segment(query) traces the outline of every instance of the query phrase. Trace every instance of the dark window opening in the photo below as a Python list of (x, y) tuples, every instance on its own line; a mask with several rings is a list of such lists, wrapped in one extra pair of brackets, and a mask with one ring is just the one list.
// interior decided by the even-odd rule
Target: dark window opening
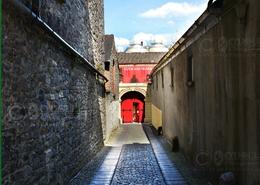
[(152, 77), (152, 88), (154, 91), (154, 86), (155, 80), (154, 82), (154, 77)]
[(172, 66), (170, 70), (171, 70), (171, 86), (173, 89), (174, 85), (174, 68)]
[(187, 62), (187, 84), (188, 86), (192, 86), (194, 82), (194, 75), (193, 77), (194, 73), (193, 68), (194, 68), (193, 63), (193, 57), (191, 56), (189, 56)]
[(104, 64), (105, 66), (105, 70), (108, 71), (109, 71), (110, 67), (110, 62), (109, 61), (105, 61)]
[(158, 91), (158, 75), (156, 75), (156, 88)]
[(193, 81), (193, 59), (191, 55), (189, 58), (188, 56), (188, 62), (187, 67), (188, 77), (187, 78), (188, 82), (191, 81)]
[(162, 88), (164, 88), (164, 74), (162, 70), (161, 72), (161, 76), (162, 84)]

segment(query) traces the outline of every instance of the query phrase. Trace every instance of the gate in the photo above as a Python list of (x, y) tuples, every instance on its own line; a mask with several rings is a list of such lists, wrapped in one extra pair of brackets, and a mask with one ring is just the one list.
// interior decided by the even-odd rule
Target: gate
[(144, 98), (141, 98), (139, 94), (134, 93), (132, 96), (127, 96), (124, 98), (122, 98), (121, 109), (121, 115), (123, 123), (141, 122), (143, 122), (144, 118)]

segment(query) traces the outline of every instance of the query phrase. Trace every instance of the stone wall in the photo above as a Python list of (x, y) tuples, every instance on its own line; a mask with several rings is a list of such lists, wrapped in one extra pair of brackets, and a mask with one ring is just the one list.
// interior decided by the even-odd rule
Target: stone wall
[[(100, 108), (98, 100), (104, 98), (104, 83), (96, 79), (96, 75), (88, 68), (86, 64), (65, 48), (42, 29), (37, 24), (30, 16), (25, 14), (8, 1), (4, 1), (3, 16), (4, 35), (3, 92), (4, 123), (3, 128), (3, 159), (4, 163), (3, 170), (3, 184), (8, 185), (49, 184), (67, 184), (70, 178), (77, 173), (84, 163), (89, 161), (100, 149), (103, 145)], [(40, 1), (39, 12), (41, 18), (79, 52), (93, 64), (102, 62), (103, 54), (103, 46), (102, 39), (93, 41), (94, 33), (100, 39), (103, 35), (103, 24), (94, 25), (90, 20), (90, 15), (99, 15), (98, 19), (103, 22), (103, 6), (102, 1), (91, 1), (79, 0), (71, 1), (47, 0)]]
[[(173, 56), (166, 62), (170, 62), (153, 75), (152, 100), (153, 105), (162, 110), (163, 132), (164, 136), (171, 142), (174, 136), (178, 136), (181, 149), (190, 160), (195, 164), (206, 169), (206, 172), (214, 172), (217, 178), (222, 172), (231, 171), (235, 173), (238, 184), (245, 185), (255, 185), (260, 183), (259, 175), (260, 171), (259, 164), (260, 140), (259, 132), (260, 100), (260, 67), (259, 62), (260, 14), (258, 8), (260, 5), (260, 1), (247, 0), (240, 3), (234, 0), (225, 0), (222, 8), (209, 10), (216, 15), (211, 15), (199, 26), (193, 31), (193, 35), (186, 39), (183, 50), (178, 48)], [(193, 79), (192, 83), (188, 84), (188, 72), (187, 68), (189, 57), (192, 57), (193, 65)], [(216, 20), (216, 25), (206, 32), (203, 30), (213, 24)], [(172, 68), (173, 70), (173, 85), (171, 82)], [(162, 75), (164, 79), (164, 87), (162, 84)]]
[(119, 99), (119, 67), (118, 58), (113, 35), (106, 35), (105, 38), (105, 60), (110, 63), (109, 68), (105, 71), (105, 75), (108, 79), (109, 81), (105, 84), (106, 90), (106, 122), (103, 127), (103, 132), (105, 143), (109, 138), (112, 132), (113, 131), (119, 127), (119, 110), (120, 106)]

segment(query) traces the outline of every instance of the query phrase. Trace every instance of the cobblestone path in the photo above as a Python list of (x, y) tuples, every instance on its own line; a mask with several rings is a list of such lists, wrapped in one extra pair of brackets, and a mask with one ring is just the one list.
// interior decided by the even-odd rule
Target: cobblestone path
[[(176, 167), (168, 157), (165, 151), (157, 140), (149, 126), (135, 125), (124, 125), (111, 135), (112, 137), (103, 151), (89, 164), (88, 164), (74, 177), (69, 185), (187, 185), (186, 181), (179, 172)], [(144, 129), (146, 133), (145, 135)]]
[(149, 139), (153, 149), (155, 155), (159, 164), (160, 168), (162, 172), (167, 185), (189, 185), (180, 173), (175, 164), (171, 161), (166, 152), (160, 143), (156, 138), (152, 132), (151, 127), (147, 126), (145, 126), (143, 127)]
[(122, 184), (127, 185), (129, 184), (134, 185), (165, 185), (165, 183), (161, 171), (154, 154), (151, 145), (147, 144), (133, 144), (129, 145), (124, 145), (122, 149), (118, 164), (111, 184), (114, 185)]

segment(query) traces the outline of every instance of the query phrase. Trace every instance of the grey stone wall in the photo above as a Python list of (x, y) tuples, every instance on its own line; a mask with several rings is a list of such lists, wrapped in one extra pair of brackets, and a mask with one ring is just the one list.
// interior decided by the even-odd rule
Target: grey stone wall
[[(206, 172), (214, 172), (217, 178), (222, 172), (229, 171), (234, 171), (238, 184), (245, 185), (255, 185), (260, 183), (259, 175), (260, 171), (259, 165), (260, 139), (259, 133), (260, 97), (259, 89), (260, 69), (259, 61), (260, 55), (259, 51), (260, 23), (259, 2), (251, 0), (244, 1), (248, 12), (241, 18), (243, 6), (236, 1), (230, 0), (226, 0), (221, 11), (221, 19), (212, 18), (197, 29), (205, 28), (214, 21), (219, 20), (219, 22), (190, 46), (185, 49), (171, 59), (169, 64), (162, 69), (155, 75), (153, 80), (154, 84), (152, 88), (152, 103), (163, 111), (163, 134), (170, 142), (176, 135), (179, 139), (181, 149), (192, 162), (200, 167), (205, 168)], [(194, 86), (187, 86), (187, 63), (189, 55), (193, 55), (193, 70)], [(174, 87), (171, 86), (171, 68), (174, 68)], [(162, 85), (161, 73), (164, 72), (164, 89)], [(188, 42), (192, 42), (195, 37), (194, 35), (188, 38)], [(156, 85), (156, 75), (158, 75), (159, 82), (157, 90)]]
[[(102, 82), (96, 80), (96, 75), (83, 64), (73, 55), (65, 49), (54, 39), (47, 34), (28, 16), (19, 11), (8, 1), (4, 1), (3, 16), (4, 35), (3, 90), (4, 127), (3, 132), (3, 158), (4, 162), (3, 171), (3, 184), (8, 185), (49, 184), (66, 184), (73, 175), (100, 150), (103, 145), (100, 108), (98, 100), (104, 98), (104, 87)], [(91, 27), (99, 27), (95, 33), (100, 39), (103, 34), (103, 25), (92, 25), (89, 12), (95, 7), (100, 20), (103, 21), (103, 7), (101, 1), (90, 5), (86, 0), (63, 1), (41, 1), (39, 11), (42, 18), (59, 34), (93, 64), (102, 60), (102, 52), (103, 44), (101, 40), (93, 44)]]
[(89, 11), (90, 12), (89, 15), (90, 29), (91, 41), (93, 48), (93, 54), (96, 67), (100, 69), (102, 72), (103, 68), (103, 63), (105, 59), (104, 42), (104, 11), (103, 6), (104, 8), (104, 4), (103, 0), (87, 0)]

